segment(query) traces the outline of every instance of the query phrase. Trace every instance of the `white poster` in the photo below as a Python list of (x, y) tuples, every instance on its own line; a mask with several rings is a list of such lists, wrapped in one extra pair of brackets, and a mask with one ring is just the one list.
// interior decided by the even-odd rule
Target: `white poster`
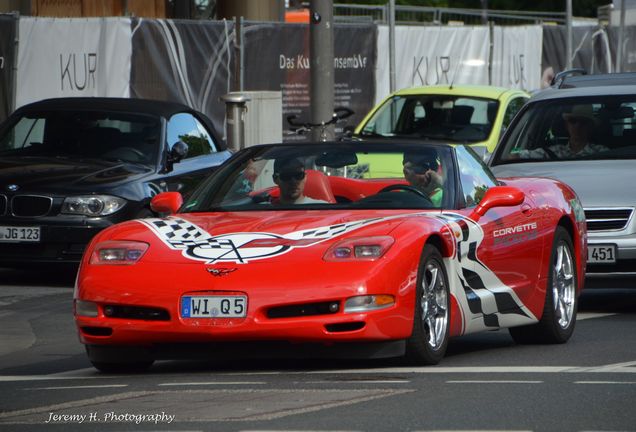
[(16, 95), (16, 108), (28, 103), (51, 97), (128, 97), (132, 48), (130, 18), (94, 18), (70, 19), (21, 17), (19, 24), (19, 38)]
[(541, 69), (543, 34), (542, 27), (538, 25), (531, 26), (495, 27), (493, 38), (494, 45), (492, 63), (492, 85), (510, 88), (517, 88), (529, 91), (539, 89), (541, 85)]
[[(407, 87), (441, 84), (488, 84), (489, 28), (482, 26), (463, 26), (459, 27), (439, 26), (424, 27), (420, 26), (395, 26), (395, 57), (396, 65), (395, 78), (396, 90)], [(389, 62), (389, 26), (378, 26), (378, 53), (376, 77), (376, 103), (390, 93)]]

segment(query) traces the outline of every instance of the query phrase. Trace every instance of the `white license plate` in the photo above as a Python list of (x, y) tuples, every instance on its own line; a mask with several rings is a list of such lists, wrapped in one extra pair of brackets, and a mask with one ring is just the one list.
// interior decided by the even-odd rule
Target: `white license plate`
[(616, 263), (616, 245), (588, 245), (588, 263)]
[(184, 318), (228, 318), (245, 317), (247, 313), (247, 296), (184, 296), (181, 300), (181, 316)]
[(0, 226), (0, 242), (6, 242), (10, 243), (21, 242), (40, 242), (40, 237), (41, 231), (40, 227), (34, 226), (30, 226), (26, 227), (22, 226)]

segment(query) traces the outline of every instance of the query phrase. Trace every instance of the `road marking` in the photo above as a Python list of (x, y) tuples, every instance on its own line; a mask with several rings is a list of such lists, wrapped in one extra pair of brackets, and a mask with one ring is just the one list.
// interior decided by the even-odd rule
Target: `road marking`
[(57, 390), (78, 389), (101, 388), (110, 388), (127, 387), (129, 384), (112, 384), (108, 385), (94, 385), (72, 386), (64, 386), (50, 387), (28, 388), (24, 390)]
[(608, 385), (615, 384), (623, 384), (632, 385), (636, 384), (636, 382), (630, 382), (610, 381), (574, 381), (574, 384), (593, 384), (591, 385), (599, 384), (603, 385), (610, 384)]
[(462, 384), (466, 383), (485, 384), (537, 384), (545, 382), (543, 381), (521, 380), (449, 380), (445, 383), (453, 383)]
[(329, 380), (309, 381), (301, 382), (303, 383), (298, 382), (298, 384), (330, 384), (334, 383), (351, 384), (363, 383), (368, 384), (366, 383), (379, 384), (401, 384), (410, 383), (410, 380), (374, 380), (370, 379), (366, 380), (351, 379), (349, 380)]
[(603, 313), (590, 312), (586, 312), (582, 313), (577, 313), (577, 321), (589, 319), (604, 318), (604, 317), (618, 315), (617, 313)]
[(159, 386), (193, 386), (216, 385), (264, 385), (269, 384), (266, 382), (259, 381), (245, 382), (241, 382), (237, 381), (231, 382), (230, 381), (224, 382), (218, 381), (220, 382), (194, 382), (162, 383), (156, 384)]

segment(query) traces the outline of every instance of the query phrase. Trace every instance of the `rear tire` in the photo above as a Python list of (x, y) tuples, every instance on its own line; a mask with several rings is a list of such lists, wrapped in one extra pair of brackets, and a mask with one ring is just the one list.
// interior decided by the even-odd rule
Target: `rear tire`
[(431, 245), (426, 245), (422, 254), (417, 278), (416, 299), (414, 314), (412, 335), (406, 342), (406, 349), (405, 360), (409, 363), (421, 365), (433, 365), (439, 363), (444, 356), (448, 345), (450, 324), (450, 297), (447, 273), (440, 253), (437, 248)]
[(575, 325), (578, 305), (577, 288), (577, 271), (574, 258), (572, 239), (565, 228), (558, 226), (556, 229), (552, 249), (544, 309), (539, 323), (528, 326), (510, 328), (509, 331), (515, 342), (522, 344), (557, 344), (567, 342), (573, 333)]

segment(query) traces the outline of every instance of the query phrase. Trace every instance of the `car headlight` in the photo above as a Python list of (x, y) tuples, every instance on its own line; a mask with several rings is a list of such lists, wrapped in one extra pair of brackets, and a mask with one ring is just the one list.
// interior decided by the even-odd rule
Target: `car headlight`
[(394, 239), (389, 236), (375, 236), (371, 237), (356, 237), (343, 240), (330, 247), (322, 258), (327, 261), (372, 261), (382, 257), (394, 243)]
[(90, 258), (90, 264), (101, 265), (131, 265), (137, 263), (145, 253), (149, 247), (148, 243), (133, 241), (124, 241), (113, 240), (100, 242), (96, 244)]
[(126, 204), (126, 200), (118, 197), (106, 195), (89, 195), (87, 196), (74, 196), (65, 198), (63, 203), (61, 212), (65, 214), (74, 214), (90, 216), (104, 216), (112, 214), (118, 211)]

